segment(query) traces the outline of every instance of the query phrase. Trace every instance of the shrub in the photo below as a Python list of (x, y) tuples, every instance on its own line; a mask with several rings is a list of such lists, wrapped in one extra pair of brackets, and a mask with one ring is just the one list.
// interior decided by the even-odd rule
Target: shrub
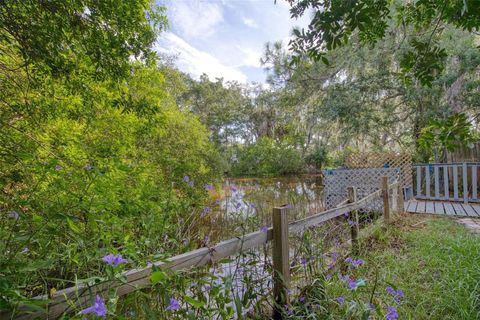
[(304, 164), (300, 152), (292, 147), (284, 143), (275, 141), (266, 137), (258, 139), (255, 144), (239, 147), (237, 155), (237, 161), (232, 164), (232, 173), (237, 176), (244, 175), (257, 176), (280, 175), (290, 174), (302, 172)]

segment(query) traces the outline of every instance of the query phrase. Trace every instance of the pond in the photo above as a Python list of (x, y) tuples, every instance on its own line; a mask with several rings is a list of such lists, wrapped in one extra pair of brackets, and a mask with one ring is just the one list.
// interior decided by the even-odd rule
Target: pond
[(301, 175), (295, 176), (264, 178), (248, 178), (226, 179), (220, 191), (211, 191), (213, 202), (209, 209), (211, 218), (206, 225), (210, 239), (217, 241), (230, 238), (249, 232), (256, 231), (265, 226), (271, 226), (271, 217), (273, 208), (277, 206), (288, 205), (289, 209), (289, 221), (293, 221), (324, 210), (323, 193), (323, 180), (321, 175)]

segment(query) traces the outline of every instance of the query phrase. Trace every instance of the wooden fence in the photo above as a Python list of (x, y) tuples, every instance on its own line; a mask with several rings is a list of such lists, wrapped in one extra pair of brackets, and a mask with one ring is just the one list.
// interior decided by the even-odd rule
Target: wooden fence
[[(273, 225), (267, 232), (259, 231), (221, 242), (211, 247), (202, 248), (172, 257), (165, 261), (152, 263), (158, 268), (165, 270), (178, 270), (193, 267), (200, 267), (253, 248), (259, 247), (273, 240), (272, 258), (273, 262), (274, 298), (277, 306), (284, 306), (287, 302), (287, 291), (289, 283), (289, 252), (288, 241), (289, 233), (299, 233), (307, 228), (321, 224), (347, 213), (353, 213), (355, 221), (358, 222), (356, 211), (374, 199), (383, 196), (384, 219), (387, 224), (390, 218), (390, 209), (392, 200), (398, 211), (404, 211), (403, 196), (399, 182), (388, 184), (388, 177), (383, 177), (380, 183), (382, 188), (359, 200), (356, 199), (356, 190), (350, 186), (348, 199), (335, 208), (321, 212), (303, 219), (288, 223), (287, 214), (287, 207), (274, 208), (272, 217)], [(63, 314), (77, 311), (90, 305), (93, 297), (97, 294), (102, 295), (112, 288), (116, 290), (117, 296), (123, 296), (133, 291), (148, 287), (151, 283), (150, 277), (152, 269), (151, 265), (145, 268), (134, 269), (124, 272), (126, 282), (107, 282), (90, 286), (84, 285), (79, 285), (56, 292), (53, 297), (40, 296), (35, 299), (49, 301), (45, 312), (34, 311), (29, 313), (25, 310), (15, 318), (17, 319), (30, 319), (34, 318), (55, 319)], [(356, 245), (358, 234), (358, 224), (352, 226), (352, 245)], [(0, 319), (10, 319), (11, 315), (5, 312), (0, 312)], [(274, 310), (274, 319), (282, 319), (280, 310)]]
[(472, 163), (465, 162), (461, 163), (451, 163), (447, 164), (443, 163), (425, 164), (418, 164), (414, 165), (416, 180), (415, 188), (416, 192), (415, 198), (420, 199), (454, 201), (463, 201), (464, 203), (480, 201), (478, 194), (478, 176), (480, 167), (480, 163), (476, 162)]

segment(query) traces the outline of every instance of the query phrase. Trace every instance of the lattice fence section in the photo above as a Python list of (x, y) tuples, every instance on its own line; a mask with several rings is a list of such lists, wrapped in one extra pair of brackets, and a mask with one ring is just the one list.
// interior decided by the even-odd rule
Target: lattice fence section
[(400, 181), (403, 187), (411, 187), (413, 183), (412, 174), (412, 162), (411, 155), (407, 153), (383, 152), (366, 152), (362, 153), (354, 153), (348, 156), (345, 162), (345, 167), (349, 169), (370, 168), (399, 168), (401, 172)]
[[(360, 199), (380, 189), (381, 187), (381, 180), (383, 176), (388, 176), (388, 180), (389, 184), (393, 183), (399, 179), (401, 171), (399, 168), (367, 168), (363, 169), (346, 169), (324, 170), (324, 202), (327, 210), (337, 206), (347, 198), (347, 187), (356, 187), (357, 189), (358, 198)], [(382, 210), (382, 207), (377, 208)]]

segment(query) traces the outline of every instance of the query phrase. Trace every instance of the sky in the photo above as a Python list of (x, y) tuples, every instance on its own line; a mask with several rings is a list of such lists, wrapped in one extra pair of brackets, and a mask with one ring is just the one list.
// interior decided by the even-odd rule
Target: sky
[(168, 31), (161, 34), (155, 46), (158, 52), (176, 56), (176, 65), (183, 71), (198, 79), (202, 73), (206, 73), (211, 79), (222, 77), (226, 80), (234, 80), (245, 83), (250, 82), (265, 83), (266, 74), (259, 62), (267, 42), (282, 41), (287, 44), (291, 35), (291, 31), (294, 26), (305, 27), (308, 23), (308, 15), (296, 20), (290, 18), (289, 7), (285, 0), (278, 0), (276, 5), (273, 0), (157, 0), (158, 3), (166, 6), (170, 26)]

